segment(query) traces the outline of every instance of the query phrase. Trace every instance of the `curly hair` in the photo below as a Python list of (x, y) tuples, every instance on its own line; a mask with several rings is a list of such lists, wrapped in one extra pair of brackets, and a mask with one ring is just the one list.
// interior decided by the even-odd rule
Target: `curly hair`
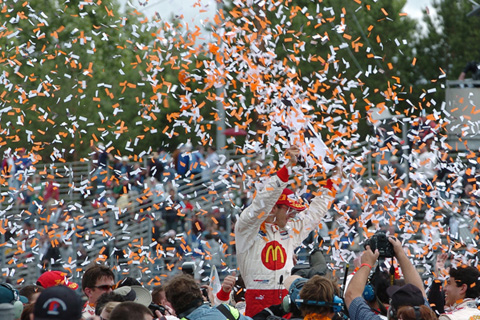
[[(339, 291), (338, 285), (331, 279), (324, 276), (315, 275), (305, 283), (303, 287), (300, 292), (300, 298), (304, 300), (317, 301), (329, 302), (333, 302), (334, 295), (338, 295)], [(323, 314), (325, 315), (332, 312), (332, 306), (318, 306), (302, 304), (299, 308), (303, 316), (314, 313), (319, 314)]]
[(199, 286), (195, 281), (193, 277), (184, 273), (179, 275), (175, 276), (166, 284), (165, 289), (166, 298), (171, 304), (177, 315), (182, 313), (193, 307), (201, 305), (203, 301), (203, 296)]
[(456, 283), (457, 287), (459, 287), (466, 283), (467, 289), (465, 295), (466, 298), (477, 298), (480, 294), (480, 282), (479, 280), (480, 276), (480, 272), (477, 268), (470, 266), (462, 265), (455, 268), (451, 267), (449, 273), (450, 277), (454, 278)]

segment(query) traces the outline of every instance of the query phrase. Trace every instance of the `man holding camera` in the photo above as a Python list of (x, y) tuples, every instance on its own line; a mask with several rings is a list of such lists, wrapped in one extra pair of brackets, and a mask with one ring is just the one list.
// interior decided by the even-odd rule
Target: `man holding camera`
[(196, 282), (194, 278), (187, 274), (179, 274), (170, 279), (165, 288), (166, 299), (170, 302), (176, 314), (179, 319), (200, 320), (234, 319), (237, 320), (251, 320), (251, 318), (244, 316), (235, 308), (226, 304), (222, 304), (216, 307), (210, 307), (210, 305), (205, 303), (203, 294), (200, 287)]
[(294, 192), (286, 188), (288, 184), (290, 174), (297, 161), (300, 151), (298, 147), (292, 147), (287, 149), (285, 154), (288, 159), (288, 163), (266, 182), (261, 190), (257, 190), (256, 195), (251, 205), (242, 212), (235, 226), (237, 258), (239, 267), (247, 289), (245, 294), (246, 304), (246, 316), (252, 316), (269, 306), (279, 304), (287, 292), (284, 286), (284, 280), (289, 276), (294, 263), (294, 250), (320, 222), (327, 212), (334, 198), (334, 190), (332, 181), (328, 180), (320, 195), (313, 200), (306, 212), (302, 212), (307, 208), (295, 198)]
[[(417, 306), (428, 305), (422, 279), (413, 265), (405, 253), (399, 240), (394, 237), (389, 237), (388, 241), (391, 246), (382, 244), (375, 243), (381, 250), (383, 254), (390, 252), (393, 247), (393, 253), (399, 264), (405, 279), (405, 285), (400, 287), (398, 286), (391, 286), (386, 290), (391, 299), (389, 314), (389, 319), (396, 319), (396, 310), (403, 306)], [(353, 277), (349, 284), (345, 294), (345, 301), (351, 320), (381, 320), (381, 317), (374, 312), (368, 305), (362, 295), (364, 291), (367, 280), (372, 269), (381, 254), (377, 248), (374, 253), (370, 248), (372, 241), (370, 241), (361, 257), (361, 265)]]

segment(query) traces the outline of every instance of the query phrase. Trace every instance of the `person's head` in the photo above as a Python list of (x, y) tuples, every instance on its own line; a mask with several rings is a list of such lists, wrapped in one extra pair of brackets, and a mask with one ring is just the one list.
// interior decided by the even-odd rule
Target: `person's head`
[(101, 319), (102, 320), (109, 320), (112, 312), (115, 307), (121, 303), (122, 302), (114, 301), (109, 301), (104, 307), (99, 315)]
[(38, 285), (26, 285), (19, 290), (19, 294), (26, 297), (28, 299), (28, 303), (32, 303), (31, 304), (35, 303), (37, 299), (40, 294), (44, 289), (44, 288)]
[(180, 315), (188, 310), (200, 305), (203, 303), (203, 296), (200, 288), (192, 276), (186, 274), (182, 274), (173, 277), (167, 284), (165, 287), (166, 298), (171, 304), (177, 315), (181, 318)]
[(110, 314), (110, 320), (153, 320), (153, 316), (151, 311), (145, 306), (138, 303), (132, 302), (122, 302), (115, 307)]
[(438, 319), (434, 311), (430, 308), (424, 305), (420, 305), (422, 306), (414, 306), (416, 307), (408, 306), (404, 306), (399, 308), (396, 315), (398, 320), (434, 320)]
[(406, 284), (402, 286), (393, 285), (387, 289), (387, 293), (390, 298), (389, 318), (396, 319), (396, 314), (400, 307), (407, 306), (419, 306), (423, 305), (425, 300), (421, 291), (419, 288), (412, 284)]
[(154, 304), (161, 305), (165, 306), (167, 303), (170, 307), (171, 306), (168, 300), (167, 300), (164, 286), (160, 285), (155, 287), (154, 287), (152, 291), (152, 301)]
[(384, 304), (388, 304), (389, 302), (389, 298), (387, 292), (387, 290), (390, 286), (390, 275), (388, 272), (376, 271), (372, 276), (370, 282), (373, 288), (375, 296)]
[(82, 289), (85, 294), (88, 298), (88, 303), (95, 304), (97, 300), (103, 293), (110, 292), (113, 290), (115, 282), (114, 281), (114, 275), (112, 271), (107, 266), (99, 265), (94, 265), (86, 270), (82, 278)]
[(304, 284), (299, 295), (302, 301), (299, 305), (299, 308), (303, 316), (310, 314), (318, 314), (327, 316), (331, 318), (337, 309), (342, 307), (339, 305), (333, 305), (342, 303), (341, 299), (337, 296), (339, 292), (338, 285), (332, 280), (323, 276), (315, 275)]
[(281, 228), (285, 227), (289, 219), (294, 218), (298, 212), (302, 211), (306, 208), (296, 197), (293, 191), (287, 188), (283, 190), (283, 191), (280, 197), (277, 201), (265, 222), (276, 224)]
[(466, 298), (477, 298), (480, 294), (480, 279), (479, 281), (480, 273), (477, 268), (469, 266), (462, 265), (455, 268), (455, 267), (450, 268), (449, 277), (446, 285), (444, 289), (445, 295), (445, 305), (450, 306)]
[(11, 284), (7, 283), (2, 283), (0, 286), (0, 315), (4, 315), (3, 316), (2, 320), (18, 319), (23, 311), (23, 304), (28, 303), (28, 299), (20, 294)]
[(109, 302), (122, 302), (127, 301), (124, 296), (114, 292), (109, 292), (107, 293), (103, 293), (97, 300), (95, 308), (95, 315), (101, 315), (101, 313), (103, 309)]
[(41, 287), (46, 288), (58, 285), (64, 285), (74, 290), (78, 289), (78, 284), (75, 283), (68, 280), (68, 274), (64, 272), (58, 271), (46, 271), (38, 278), (36, 284)]
[(82, 317), (82, 302), (80, 296), (73, 290), (65, 286), (54, 286), (44, 290), (38, 298), (34, 308), (34, 320), (80, 320)]
[(207, 151), (209, 154), (216, 152), (216, 148), (213, 146), (208, 146)]

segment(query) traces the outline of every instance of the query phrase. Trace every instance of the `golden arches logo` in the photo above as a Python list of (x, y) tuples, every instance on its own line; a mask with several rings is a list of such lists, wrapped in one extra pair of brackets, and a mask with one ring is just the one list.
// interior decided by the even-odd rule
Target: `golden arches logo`
[(286, 251), (280, 243), (276, 241), (271, 241), (266, 244), (261, 253), (261, 260), (265, 267), (271, 270), (277, 270), (282, 269), (285, 265), (288, 257)]
[(282, 250), (280, 246), (269, 246), (266, 253), (266, 260), (267, 264), (269, 261), (269, 257), (272, 256), (272, 261), (277, 261), (278, 255), (280, 255), (281, 259), (281, 263), (284, 263), (285, 259)]

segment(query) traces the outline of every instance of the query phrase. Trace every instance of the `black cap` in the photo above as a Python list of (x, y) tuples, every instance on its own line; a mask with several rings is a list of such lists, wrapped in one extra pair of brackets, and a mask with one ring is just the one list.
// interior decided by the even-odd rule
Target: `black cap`
[(421, 291), (417, 286), (411, 284), (407, 284), (403, 286), (392, 286), (387, 289), (387, 293), (392, 300), (391, 304), (397, 311), (400, 306), (420, 306), (425, 304), (425, 300)]
[(73, 290), (65, 286), (55, 286), (46, 289), (42, 292), (35, 303), (34, 312), (34, 320), (78, 320), (82, 318), (82, 302), (80, 296)]
[(142, 286), (142, 284), (137, 280), (131, 277), (127, 277), (121, 280), (117, 283), (117, 288), (119, 288), (125, 286), (130, 286), (130, 287), (135, 285), (140, 286)]

